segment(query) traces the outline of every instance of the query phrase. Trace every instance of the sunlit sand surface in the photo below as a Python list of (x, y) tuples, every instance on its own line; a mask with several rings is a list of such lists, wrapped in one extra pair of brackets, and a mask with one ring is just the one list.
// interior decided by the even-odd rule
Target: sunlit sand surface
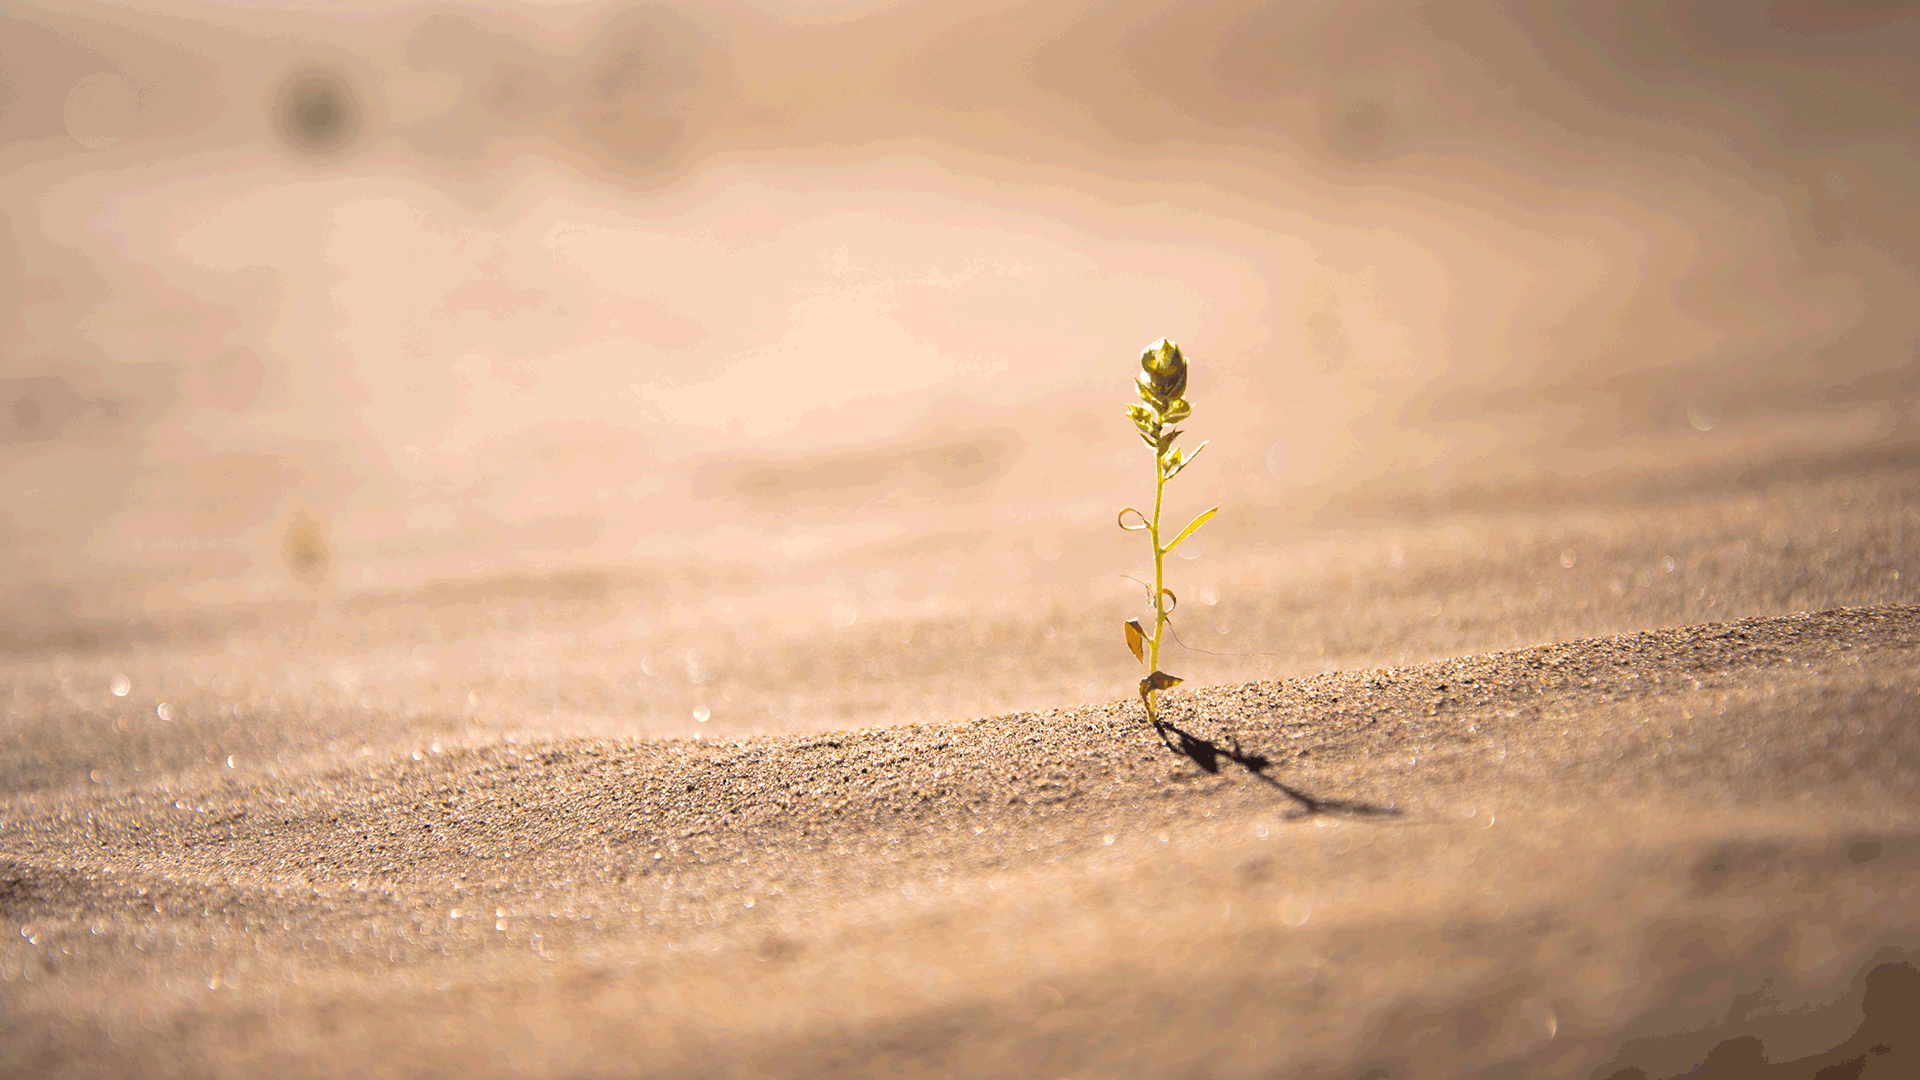
[[(726, 7), (302, 5), (13, 4), (0, 23), (0, 1075), (30, 1077), (1234, 1076), (1667, 1078), (1686, 1074), (1920, 1076), (1920, 932), (1920, 311), (1916, 291), (1920, 23), (1896, 6), (1775, 3), (1747, 18), (1577, 3), (1488, 12), (1375, 4), (752, 3)], [(1166, 334), (1192, 358), (1190, 439), (1212, 445), (1168, 490), (1171, 518), (1225, 507), (1177, 556), (1168, 727), (1146, 723), (1121, 625), (1142, 612), (1149, 553), (1115, 514), (1152, 497), (1150, 463), (1123, 413), (1139, 348)]]
[[(1920, 793), (1911, 469), (1854, 462), (1847, 475), (1716, 482), (1563, 509), (1472, 509), (1262, 548), (1257, 512), (1179, 572), (1201, 585), (1180, 627), (1191, 645), (1260, 642), (1265, 656), (1173, 655), (1199, 689), (1172, 694), (1164, 738), (1122, 694), (1132, 666), (1115, 629), (1132, 598), (1044, 580), (966, 612), (910, 600), (843, 602), (801, 580), (914, 561), (855, 559), (739, 582), (722, 575), (532, 578), (273, 608), (10, 660), (4, 856), (11, 1070), (57, 1074), (416, 1074), (997, 1073), (1091, 1067), (1166, 1072), (1454, 1075), (1521, 1062), (1530, 1075), (1586, 1076), (1609, 1061), (1679, 1073), (1724, 1039), (1763, 1030), (1777, 1061), (1839, 1046), (1859, 1022), (1858, 983), (1872, 965), (1909, 956)], [(1815, 1011), (1761, 1028), (1723, 1003), (1766, 988), (1764, 1015)]]

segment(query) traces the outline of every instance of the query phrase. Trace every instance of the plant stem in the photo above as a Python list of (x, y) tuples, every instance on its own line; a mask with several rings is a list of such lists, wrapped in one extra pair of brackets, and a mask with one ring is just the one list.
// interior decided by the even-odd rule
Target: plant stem
[[(1164, 584), (1164, 557), (1167, 551), (1161, 546), (1160, 529), (1164, 491), (1167, 479), (1164, 461), (1156, 454), (1156, 489), (1153, 517), (1149, 527), (1150, 537), (1154, 550), (1154, 602), (1156, 610), (1156, 624), (1154, 632), (1149, 641), (1150, 650), (1148, 668), (1151, 673), (1159, 670), (1158, 659), (1162, 638), (1167, 619)], [(1146, 695), (1146, 703), (1150, 722), (1158, 723), (1154, 702), (1155, 689), (1149, 688)]]

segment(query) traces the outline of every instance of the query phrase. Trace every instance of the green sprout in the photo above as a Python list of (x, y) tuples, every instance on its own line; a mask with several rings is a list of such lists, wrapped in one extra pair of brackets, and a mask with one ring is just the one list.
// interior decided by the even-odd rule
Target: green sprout
[[(1164, 585), (1165, 557), (1220, 511), (1218, 505), (1197, 516), (1167, 544), (1161, 544), (1162, 513), (1166, 483), (1184, 469), (1208, 444), (1204, 441), (1189, 455), (1173, 445), (1183, 431), (1175, 425), (1189, 417), (1192, 407), (1185, 397), (1188, 375), (1188, 362), (1177, 344), (1163, 337), (1141, 353), (1141, 373), (1135, 378), (1139, 400), (1130, 404), (1127, 410), (1141, 437), (1154, 452), (1156, 479), (1153, 516), (1149, 518), (1135, 507), (1121, 509), (1118, 522), (1124, 530), (1148, 532), (1154, 555), (1154, 580), (1151, 593), (1155, 612), (1155, 628), (1150, 636), (1137, 618), (1125, 621), (1126, 640), (1131, 651), (1151, 673), (1140, 681), (1139, 689), (1150, 723), (1159, 724), (1154, 695), (1183, 681), (1159, 669), (1160, 652), (1171, 614), (1178, 604), (1177, 596)], [(1135, 513), (1139, 524), (1127, 524), (1126, 513)]]

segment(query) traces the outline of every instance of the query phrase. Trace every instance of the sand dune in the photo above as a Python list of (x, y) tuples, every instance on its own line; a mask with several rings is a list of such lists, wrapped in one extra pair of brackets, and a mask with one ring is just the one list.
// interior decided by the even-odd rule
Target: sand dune
[[(1740, 19), (1697, 5), (1339, 3), (762, 0), (736, 5), (64, 2), (0, 14), (0, 1074), (11, 1076), (1182, 1076), (1427, 1077), (1916, 1076), (1920, 938), (1920, 375), (1912, 5), (1780, 2)], [(1152, 488), (1122, 408), (1140, 345), (1168, 333), (1188, 347), (1203, 458), (1169, 510), (1226, 509), (1178, 553), (1172, 728), (1144, 724), (1119, 626), (1139, 609), (1145, 547), (1113, 515)]]
[(1894, 606), (1740, 621), (1176, 695), (1164, 739), (1126, 702), (965, 722), (694, 743), (575, 737), (434, 748), (258, 774), (180, 773), (151, 784), (65, 787), (10, 798), (4, 818), (7, 1014), (9, 1075), (900, 1075), (1468, 1075), (1511, 1066), (1530, 1076), (1584, 1076), (1609, 1063), (1666, 1076), (1733, 1035), (1763, 1034), (1776, 1062), (1838, 1046), (1859, 1022), (1855, 976), (1920, 949), (1910, 912), (1920, 854), (1918, 608)]
[[(1176, 567), (1189, 643), (1244, 655), (1179, 654), (1169, 729), (1156, 734), (1118, 690), (1137, 677), (1115, 631), (1135, 598), (1113, 572), (1127, 557), (1089, 532), (1016, 577), (947, 580), (961, 607), (915, 575), (958, 564), (958, 548), (831, 552), (794, 565), (500, 578), (107, 623), (14, 626), (0, 759), (0, 1074), (24, 1076), (1263, 1075), (1664, 1077), (1761, 1049), (1786, 1077), (1860, 1059), (1865, 1076), (1904, 1075), (1915, 1051), (1887, 1027), (1913, 1010), (1914, 890), (1920, 883), (1920, 628), (1914, 482), (1893, 450), (1821, 465), (1588, 482), (1583, 493), (1457, 494), (1370, 525), (1366, 501), (1312, 529), (1275, 529), (1287, 506), (1255, 503), (1223, 518), (1206, 557)], [(895, 574), (898, 594), (833, 624), (834, 585), (867, 566)]]

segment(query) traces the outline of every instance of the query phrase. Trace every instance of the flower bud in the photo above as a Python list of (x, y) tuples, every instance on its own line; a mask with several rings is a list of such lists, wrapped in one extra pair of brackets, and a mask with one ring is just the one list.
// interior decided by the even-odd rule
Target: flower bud
[(1158, 397), (1169, 400), (1183, 397), (1187, 382), (1187, 363), (1179, 345), (1163, 337), (1141, 353), (1141, 364), (1144, 374), (1142, 380)]

